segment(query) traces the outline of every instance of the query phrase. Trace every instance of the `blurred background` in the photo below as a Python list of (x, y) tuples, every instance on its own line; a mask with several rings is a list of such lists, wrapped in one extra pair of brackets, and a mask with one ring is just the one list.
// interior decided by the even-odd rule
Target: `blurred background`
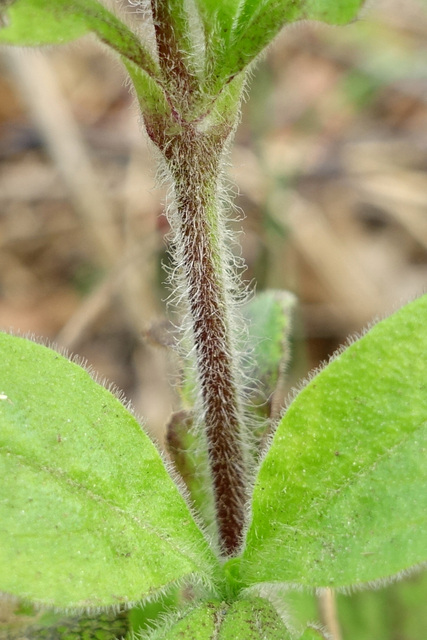
[[(312, 23), (300, 24), (285, 29), (254, 72), (233, 148), (229, 172), (236, 189), (235, 203), (247, 216), (240, 221), (242, 252), (247, 268), (244, 275), (251, 289), (290, 289), (300, 300), (294, 321), (293, 355), (288, 378), (288, 387), (330, 355), (348, 337), (427, 289), (427, 11), (421, 0), (371, 0), (359, 22), (344, 28), (329, 28)], [(162, 213), (166, 192), (156, 186), (154, 158), (141, 128), (125, 75), (118, 62), (90, 37), (68, 46), (40, 52), (0, 50), (0, 327), (41, 336), (84, 357), (100, 374), (119, 385), (146, 421), (148, 429), (161, 440), (163, 427), (176, 404), (171, 353), (155, 344), (163, 339), (167, 290), (161, 265), (167, 262), (167, 222)], [(424, 640), (427, 636), (427, 581), (423, 575), (381, 592), (340, 599), (345, 640)]]

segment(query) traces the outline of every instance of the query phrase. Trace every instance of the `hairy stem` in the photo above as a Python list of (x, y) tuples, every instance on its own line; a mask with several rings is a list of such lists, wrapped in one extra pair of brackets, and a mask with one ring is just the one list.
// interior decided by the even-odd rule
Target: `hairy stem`
[(182, 92), (190, 95), (195, 88), (194, 77), (190, 71), (191, 65), (190, 56), (191, 44), (189, 36), (190, 32), (185, 12), (183, 0), (151, 0), (151, 9), (156, 37), (157, 49), (160, 67), (168, 80), (174, 87), (175, 98)]
[(238, 386), (236, 379), (229, 315), (230, 303), (227, 287), (227, 253), (224, 248), (220, 206), (218, 200), (218, 186), (222, 153), (225, 141), (224, 135), (217, 136), (199, 132), (190, 125), (183, 133), (171, 140), (164, 151), (174, 182), (176, 219), (174, 223), (178, 265), (184, 277), (196, 355), (199, 382), (203, 403), (204, 421), (216, 508), (216, 515), (221, 546), (225, 555), (233, 555), (238, 549), (242, 536), (246, 495), (245, 468), (242, 444), (242, 420)]
[(241, 86), (236, 94), (221, 96), (219, 113), (212, 117), (199, 109), (198, 104), (203, 98), (193, 66), (193, 50), (184, 0), (150, 0), (159, 61), (167, 87), (166, 98), (170, 111), (143, 113), (148, 134), (164, 156), (173, 183), (175, 204), (171, 223), (174, 233), (175, 261), (184, 283), (192, 329), (203, 410), (203, 417), (216, 511), (216, 517), (221, 549), (225, 555), (231, 556), (237, 552), (242, 539), (246, 497), (246, 474), (242, 440), (242, 414), (240, 396), (235, 368), (232, 333), (229, 316), (232, 303), (228, 289), (228, 253), (224, 244), (224, 233), (218, 194), (223, 152), (237, 117)]

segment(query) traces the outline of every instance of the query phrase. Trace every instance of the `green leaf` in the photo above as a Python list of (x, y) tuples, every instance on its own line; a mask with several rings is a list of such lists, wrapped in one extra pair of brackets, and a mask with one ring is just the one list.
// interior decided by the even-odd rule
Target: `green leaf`
[(91, 32), (97, 35), (100, 40), (111, 47), (118, 53), (142, 68), (151, 76), (158, 77), (159, 71), (157, 66), (148, 50), (144, 47), (137, 36), (113, 14), (106, 9), (98, 0), (11, 0), (0, 0), (0, 15), (3, 19), (4, 28), (0, 28), (0, 43), (24, 46), (36, 46), (66, 43)]
[(181, 587), (177, 587), (161, 598), (147, 601), (140, 606), (134, 607), (127, 611), (130, 630), (130, 636), (129, 640), (142, 637), (157, 624), (159, 617), (163, 619), (172, 609), (176, 609), (182, 606), (183, 599), (186, 599), (186, 589)]
[(191, 411), (182, 410), (171, 415), (166, 430), (166, 445), (169, 453), (190, 494), (192, 504), (209, 532), (216, 536), (217, 534), (214, 503), (211, 478), (209, 469), (207, 448), (204, 436), (193, 424), (194, 417)]
[(290, 640), (291, 637), (280, 617), (270, 602), (261, 598), (256, 598), (249, 600), (241, 600), (232, 604), (222, 624), (218, 640), (259, 640), (263, 638), (270, 640)]
[(196, 5), (206, 33), (208, 34), (213, 33), (220, 29), (224, 38), (228, 38), (232, 30), (233, 23), (235, 18), (238, 13), (239, 9), (240, 0), (196, 0)]
[(326, 368), (311, 380), (290, 406), (278, 428), (269, 451), (262, 464), (254, 488), (251, 524), (247, 536), (241, 570), (246, 584), (266, 581), (295, 583), (312, 587), (357, 585), (371, 581), (382, 580), (427, 560), (427, 328), (427, 296), (423, 296), (375, 326), (363, 337), (334, 358)]
[[(221, 84), (245, 69), (276, 36), (284, 26), (302, 19), (315, 20), (338, 25), (345, 24), (356, 18), (364, 0), (247, 0), (228, 2), (224, 0), (218, 3), (213, 0), (198, 0), (199, 9), (204, 20), (207, 42), (207, 54), (212, 51), (210, 58), (215, 59), (210, 75), (209, 84), (216, 89)], [(215, 26), (209, 28), (210, 20)]]
[(158, 629), (149, 636), (149, 640), (213, 640), (216, 636), (216, 631), (221, 622), (222, 614), (227, 610), (227, 606), (222, 605), (217, 602), (208, 602), (192, 609), (176, 621)]
[(0, 566), (8, 569), (1, 572), (0, 590), (55, 607), (97, 607), (136, 602), (190, 576), (209, 583), (217, 569), (217, 562), (165, 468), (157, 450), (135, 419), (114, 395), (96, 383), (85, 370), (50, 349), (20, 338), (0, 333), (0, 461), (2, 482), (0, 489)]
[(233, 130), (240, 111), (243, 92), (247, 78), (245, 73), (241, 73), (234, 77), (227, 85), (223, 87), (213, 103), (208, 100), (205, 109), (207, 106), (207, 120), (211, 126), (220, 126), (228, 128), (228, 136)]
[(229, 606), (224, 602), (210, 602), (203, 604), (187, 613), (178, 621), (167, 629), (160, 627), (148, 640), (259, 640), (263, 638), (270, 640), (290, 640), (291, 637), (280, 617), (270, 602), (261, 598), (238, 600)]
[(266, 404), (276, 389), (289, 358), (288, 338), (291, 322), (291, 315), (295, 302), (295, 297), (290, 292), (269, 290), (255, 296), (246, 306), (243, 311), (249, 326), (248, 344), (253, 351), (251, 355), (252, 367), (248, 375), (249, 379), (254, 381), (254, 387), (250, 392), (249, 401), (254, 407), (258, 407), (259, 413), (264, 417), (269, 417), (270, 413), (269, 408)]
[(166, 96), (160, 85), (143, 69), (123, 57), (122, 59), (132, 81), (136, 95), (147, 130), (150, 136), (150, 127), (154, 129), (158, 126), (164, 126), (163, 122), (168, 122), (171, 112), (170, 107), (167, 102)]
[(206, 72), (207, 77), (211, 74), (214, 68), (216, 60), (224, 49), (229, 49), (229, 43), (232, 32), (233, 22), (238, 12), (239, 6), (239, 0), (195, 0), (203, 28), (205, 40)]

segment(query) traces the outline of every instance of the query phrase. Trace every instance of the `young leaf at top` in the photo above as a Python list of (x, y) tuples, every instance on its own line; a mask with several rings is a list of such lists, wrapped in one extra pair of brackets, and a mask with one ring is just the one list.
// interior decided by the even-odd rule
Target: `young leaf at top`
[(0, 43), (22, 46), (36, 46), (65, 43), (91, 32), (97, 35), (100, 40), (155, 78), (159, 78), (159, 69), (150, 53), (131, 30), (97, 0), (0, 0), (0, 16), (3, 20), (0, 24)]
[(60, 607), (101, 607), (136, 602), (186, 578), (194, 577), (205, 582), (211, 581), (217, 569), (217, 562), (173, 481), (168, 474), (157, 450), (135, 419), (113, 394), (95, 382), (85, 370), (50, 349), (21, 338), (0, 333), (0, 462), (2, 482), (0, 494), (0, 590), (44, 604)]
[(205, 40), (205, 73), (208, 78), (216, 70), (216, 61), (223, 51), (230, 48), (229, 42), (232, 35), (233, 23), (239, 10), (239, 0), (195, 0), (201, 21)]
[[(214, 0), (198, 0), (198, 6), (204, 22), (207, 41), (207, 60), (214, 59), (207, 83), (209, 87), (215, 88), (232, 78), (247, 67), (276, 36), (285, 25), (301, 20), (316, 20), (331, 24), (342, 25), (355, 19), (365, 0), (249, 0), (222, 2), (218, 3)], [(209, 28), (210, 20), (214, 26)]]
[(427, 560), (427, 296), (423, 296), (375, 326), (362, 338), (335, 357), (325, 369), (312, 379), (291, 404), (280, 424), (257, 476), (253, 495), (252, 516), (241, 566), (242, 578), (245, 584), (264, 582), (292, 583), (314, 587), (358, 585), (387, 578)]

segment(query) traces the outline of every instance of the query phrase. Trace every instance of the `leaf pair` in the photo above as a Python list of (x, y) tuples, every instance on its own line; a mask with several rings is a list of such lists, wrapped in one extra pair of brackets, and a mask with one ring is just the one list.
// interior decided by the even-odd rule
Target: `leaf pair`
[[(164, 466), (158, 451), (129, 412), (111, 393), (93, 381), (88, 373), (52, 350), (19, 337), (0, 334), (0, 461), (2, 472), (0, 495), (0, 566), (9, 568), (2, 572), (0, 590), (59, 607), (103, 607), (140, 601), (183, 581), (203, 582), (222, 593), (221, 583), (228, 581), (213, 551)], [(252, 516), (241, 557), (235, 560), (234, 576), (242, 588), (267, 582), (315, 587), (343, 587), (381, 580), (427, 560), (427, 333), (425, 329), (426, 295), (379, 324), (335, 358), (293, 401), (279, 426), (257, 476), (252, 499)]]
[[(204, 41), (202, 48), (205, 52), (203, 87), (213, 95), (217, 95), (231, 79), (246, 69), (275, 37), (284, 26), (302, 19), (317, 20), (332, 24), (345, 24), (356, 17), (364, 0), (253, 0), (196, 0), (197, 17), (188, 13), (188, 4), (182, 0), (153, 1), (155, 25), (158, 20), (167, 20), (175, 57), (184, 55), (190, 74), (194, 74), (194, 59), (200, 47), (193, 35), (195, 21), (201, 23)], [(0, 30), (0, 43), (36, 46), (67, 42), (92, 32), (126, 59), (134, 63), (152, 77), (160, 78), (160, 68), (149, 51), (132, 31), (97, 0), (3, 0), (0, 3), (0, 11), (7, 11), (6, 26)], [(161, 43), (158, 42), (160, 66), (162, 62)]]

